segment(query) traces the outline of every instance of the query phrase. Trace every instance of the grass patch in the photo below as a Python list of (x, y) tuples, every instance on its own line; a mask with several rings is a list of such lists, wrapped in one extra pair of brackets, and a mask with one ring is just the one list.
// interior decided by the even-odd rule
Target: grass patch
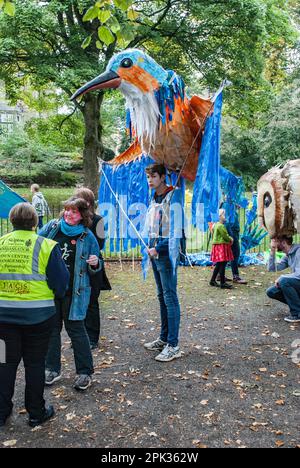
[[(41, 190), (45, 197), (50, 207), (56, 207), (60, 206), (62, 202), (63, 202), (73, 195), (75, 189), (71, 187), (69, 188), (62, 188), (44, 187), (46, 188), (41, 187)], [(32, 198), (32, 195), (30, 191), (30, 187), (22, 187), (14, 188), (12, 187), (13, 190), (27, 200), (31, 202)]]

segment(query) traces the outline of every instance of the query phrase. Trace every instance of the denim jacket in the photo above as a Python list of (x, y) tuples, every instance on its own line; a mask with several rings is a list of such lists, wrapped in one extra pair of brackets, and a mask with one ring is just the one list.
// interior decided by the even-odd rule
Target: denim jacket
[[(85, 228), (84, 234), (77, 243), (76, 251), (74, 275), (74, 283), (71, 307), (69, 316), (69, 320), (74, 321), (84, 320), (86, 316), (87, 311), (90, 300), (91, 290), (89, 275), (96, 275), (103, 267), (103, 261), (99, 260), (99, 266), (96, 270), (86, 263), (86, 261), (90, 255), (95, 255), (99, 257), (100, 253), (98, 243), (95, 237), (89, 229)], [(55, 239), (60, 227), (60, 224), (58, 220), (52, 220), (39, 231), (39, 235), (51, 239)]]

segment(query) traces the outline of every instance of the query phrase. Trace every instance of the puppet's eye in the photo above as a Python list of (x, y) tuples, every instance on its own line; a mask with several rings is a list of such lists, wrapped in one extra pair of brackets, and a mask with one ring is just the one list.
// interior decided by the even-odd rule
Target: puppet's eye
[(266, 193), (264, 197), (264, 206), (265, 208), (269, 208), (273, 201), (271, 195), (268, 193)]
[(124, 58), (126, 59), (122, 60), (121, 65), (121, 67), (125, 68), (129, 68), (133, 66), (133, 61), (129, 58)]

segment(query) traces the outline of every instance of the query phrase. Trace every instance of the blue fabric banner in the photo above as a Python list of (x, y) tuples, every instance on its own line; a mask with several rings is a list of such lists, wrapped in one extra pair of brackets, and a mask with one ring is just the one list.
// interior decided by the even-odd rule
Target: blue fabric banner
[[(124, 252), (128, 252), (129, 250), (141, 245), (141, 241), (131, 224), (127, 220), (114, 195), (115, 194), (120, 202), (125, 213), (133, 223), (139, 234), (143, 237), (146, 244), (148, 243), (147, 234), (145, 238), (144, 228), (146, 215), (151, 199), (151, 194), (149, 190), (145, 169), (155, 162), (149, 157), (143, 157), (142, 159), (116, 168), (108, 164), (102, 164), (102, 174), (99, 193), (99, 212), (104, 218), (106, 222), (105, 230), (106, 236), (110, 238), (110, 251), (115, 253)], [(183, 233), (178, 231), (177, 225), (174, 220), (171, 222), (170, 243), (170, 257), (175, 266), (179, 250), (178, 246)], [(179, 188), (172, 198), (172, 205), (180, 205), (183, 212), (185, 189), (185, 181), (181, 178), (179, 182)], [(172, 173), (166, 182), (175, 186), (178, 181), (178, 174)], [(146, 256), (145, 246), (142, 246), (142, 251)], [(184, 224), (184, 220), (180, 223), (181, 231)]]
[(0, 180), (0, 218), (5, 218), (6, 220), (9, 216), (9, 213), (12, 208), (17, 204), (22, 202), (26, 202), (26, 200), (24, 199), (16, 193), (11, 190), (4, 182)]
[[(110, 225), (105, 225), (105, 231), (110, 239), (110, 252), (127, 252), (130, 248), (134, 248), (141, 243), (134, 230), (122, 212), (115, 198), (114, 193), (116, 194), (126, 214), (134, 223), (137, 230), (141, 233), (146, 212), (140, 212), (140, 204), (148, 208), (150, 199), (149, 196), (149, 190), (145, 170), (147, 166), (155, 162), (149, 157), (143, 157), (142, 159), (128, 164), (117, 167), (112, 166), (108, 164), (103, 164), (102, 169), (103, 173), (101, 180), (99, 194), (99, 212), (107, 221), (110, 220)], [(114, 210), (114, 213), (108, 213), (109, 210)]]
[(198, 170), (194, 186), (194, 190), (192, 204), (192, 223), (202, 231), (207, 231), (209, 222), (217, 222), (219, 219), (219, 205), (221, 196), (220, 181), (220, 143), (221, 131), (222, 95), (222, 91), (217, 97), (215, 102), (213, 114), (207, 119), (200, 153)]

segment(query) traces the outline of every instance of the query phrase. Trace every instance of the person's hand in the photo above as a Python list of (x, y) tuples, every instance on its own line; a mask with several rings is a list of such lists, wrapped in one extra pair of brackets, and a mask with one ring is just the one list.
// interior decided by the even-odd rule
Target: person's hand
[(276, 252), (278, 247), (278, 243), (277, 239), (272, 239), (271, 242), (271, 251), (274, 255)]
[(230, 242), (232, 246), (234, 242), (234, 239), (231, 237), (230, 238)]
[(156, 249), (154, 248), (150, 248), (152, 249), (148, 249), (148, 254), (149, 256), (154, 258), (158, 257), (158, 253)]
[(90, 255), (88, 260), (87, 261), (88, 264), (92, 267), (97, 267), (99, 263), (99, 258), (95, 255)]

